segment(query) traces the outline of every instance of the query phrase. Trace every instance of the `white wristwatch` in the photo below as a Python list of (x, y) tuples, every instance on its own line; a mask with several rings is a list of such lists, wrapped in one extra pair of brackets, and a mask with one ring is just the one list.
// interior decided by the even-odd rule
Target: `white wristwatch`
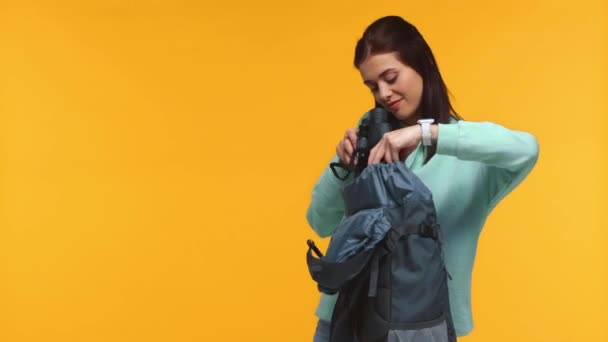
[(432, 145), (431, 136), (430, 126), (433, 122), (434, 124), (434, 119), (422, 119), (418, 120), (418, 124), (420, 124), (422, 131), (422, 141), (424, 146), (430, 146)]

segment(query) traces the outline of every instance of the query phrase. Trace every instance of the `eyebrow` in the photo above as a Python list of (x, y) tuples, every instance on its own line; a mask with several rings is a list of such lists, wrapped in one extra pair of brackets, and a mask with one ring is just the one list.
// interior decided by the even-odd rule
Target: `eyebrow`
[[(378, 76), (380, 78), (384, 76), (387, 73), (391, 71), (397, 71), (397, 70), (393, 68), (389, 68), (385, 70)], [(375, 82), (369, 80), (364, 80), (364, 84), (368, 85)]]

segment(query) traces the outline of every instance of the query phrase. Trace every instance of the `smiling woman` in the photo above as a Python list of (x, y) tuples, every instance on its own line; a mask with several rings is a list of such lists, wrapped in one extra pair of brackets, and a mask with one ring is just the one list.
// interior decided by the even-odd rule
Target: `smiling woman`
[(423, 89), (423, 79), (413, 68), (405, 64), (399, 60), (399, 54), (395, 52), (373, 54), (359, 64), (359, 69), (365, 84), (369, 87), (377, 102), (381, 104), (393, 113), (396, 118), (411, 124), (417, 121), (420, 117), (419, 106)]
[[(370, 152), (368, 164), (383, 163), (403, 163), (431, 190), (440, 225), (445, 235), (444, 243), (446, 266), (452, 277), (449, 283), (451, 314), (458, 337), (468, 334), (473, 328), (470, 297), (472, 272), (479, 235), (490, 212), (502, 199), (524, 180), (536, 163), (538, 156), (537, 140), (529, 133), (511, 130), (497, 124), (488, 122), (468, 122), (461, 119), (452, 107), (445, 84), (430, 48), (416, 28), (400, 17), (389, 16), (378, 19), (367, 28), (356, 46), (354, 63), (361, 74), (364, 84), (370, 88), (376, 104), (391, 112), (396, 119), (401, 121), (402, 127), (387, 133)], [(321, 236), (330, 236), (345, 215), (341, 189), (353, 179), (340, 180), (327, 168), (314, 187), (307, 215), (310, 226)], [(330, 334), (332, 317), (337, 295), (322, 294), (320, 303), (316, 312), (319, 321), (314, 338), (315, 342), (327, 341)], [(357, 142), (357, 130), (349, 129), (337, 146), (336, 155), (332, 161), (347, 164)]]

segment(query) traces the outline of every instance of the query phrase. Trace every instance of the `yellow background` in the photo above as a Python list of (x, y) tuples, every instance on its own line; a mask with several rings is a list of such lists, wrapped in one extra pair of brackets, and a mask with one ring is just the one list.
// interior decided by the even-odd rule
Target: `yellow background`
[(398, 14), (416, 24), (433, 49), (459, 112), (470, 121), (488, 120), (533, 133), (541, 144), (539, 163), (524, 183), (495, 209), (482, 234), (474, 273), (473, 300), (475, 331), (461, 341), (608, 341), (608, 217), (606, 203), (606, 132), (608, 108), (608, 6), (605, 0), (488, 2), (484, 1), (118, 1), (0, 1), (0, 341), (311, 341), (318, 294), (305, 265), (306, 238), (314, 238), (324, 249), (328, 241), (317, 238), (304, 220), (310, 192), (344, 130), (354, 124), (373, 102), (352, 65), (354, 44), (366, 26), (380, 16)]

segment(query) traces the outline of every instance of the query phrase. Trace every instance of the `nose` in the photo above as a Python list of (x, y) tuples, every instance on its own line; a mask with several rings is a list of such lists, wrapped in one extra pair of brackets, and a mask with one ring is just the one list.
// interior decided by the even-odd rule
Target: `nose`
[(391, 96), (392, 96), (392, 91), (390, 88), (390, 86), (384, 83), (380, 83), (379, 85), (378, 83), (378, 94), (380, 97), (382, 99), (388, 102), (389, 101)]

